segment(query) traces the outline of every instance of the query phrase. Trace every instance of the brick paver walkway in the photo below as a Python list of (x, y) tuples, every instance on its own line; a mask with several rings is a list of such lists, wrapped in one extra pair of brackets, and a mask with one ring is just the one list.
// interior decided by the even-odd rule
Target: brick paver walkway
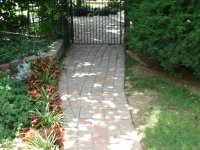
[(77, 150), (142, 150), (142, 147), (140, 143), (140, 139), (133, 125), (126, 97), (124, 91), (124, 54), (122, 46), (106, 45), (73, 45), (68, 53), (66, 58), (62, 61), (68, 66), (67, 71), (62, 73), (59, 83), (59, 92), (61, 93), (62, 105), (66, 110), (65, 136), (64, 149)]

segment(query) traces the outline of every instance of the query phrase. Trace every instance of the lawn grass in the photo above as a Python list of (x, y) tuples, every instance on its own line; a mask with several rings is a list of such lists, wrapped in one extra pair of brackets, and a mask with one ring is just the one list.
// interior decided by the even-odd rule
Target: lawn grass
[(34, 38), (30, 38), (24, 37), (20, 35), (0, 35), (0, 64), (7, 63), (11, 61), (16, 59), (20, 59), (33, 55), (38, 55), (39, 53), (46, 52), (50, 50), (50, 47), (53, 42), (54, 41), (44, 39)]
[(156, 91), (158, 98), (157, 102), (153, 108), (149, 111), (147, 118), (139, 127), (140, 132), (144, 134), (145, 136), (142, 141), (143, 141), (145, 146), (147, 150), (200, 150), (200, 96), (192, 93), (183, 87), (177, 86), (172, 83), (166, 81), (160, 77), (156, 76), (146, 77), (137, 76), (133, 74), (130, 68), (135, 62), (132, 58), (126, 58), (126, 68), (125, 73), (127, 77), (128, 77), (132, 87), (131, 91), (138, 90), (150, 89)]

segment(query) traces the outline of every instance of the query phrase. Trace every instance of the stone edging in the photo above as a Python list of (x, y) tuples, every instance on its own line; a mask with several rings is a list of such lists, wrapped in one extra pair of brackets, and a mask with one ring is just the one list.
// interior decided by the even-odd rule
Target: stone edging
[(7, 70), (8, 69), (10, 69), (12, 72), (12, 70), (16, 70), (18, 65), (19, 64), (25, 60), (30, 61), (35, 60), (39, 58), (52, 57), (54, 58), (60, 55), (61, 52), (62, 54), (62, 44), (63, 40), (61, 39), (57, 39), (59, 40), (54, 41), (52, 45), (51, 44), (51, 49), (46, 53), (41, 53), (41, 54), (37, 56), (33, 55), (34, 56), (24, 57), (23, 59), (19, 60), (19, 59), (11, 61), (11, 62), (3, 64), (0, 65), (0, 70), (3, 72)]

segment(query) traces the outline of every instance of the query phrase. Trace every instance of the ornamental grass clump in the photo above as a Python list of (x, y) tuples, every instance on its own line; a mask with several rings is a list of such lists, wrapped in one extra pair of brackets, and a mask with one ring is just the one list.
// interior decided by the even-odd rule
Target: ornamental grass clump
[(33, 139), (27, 139), (26, 144), (27, 142), (27, 148), (34, 149), (50, 150), (59, 150), (59, 147), (53, 143), (57, 142), (56, 141), (56, 135), (53, 131), (53, 129), (49, 134), (45, 131), (47, 130), (42, 131), (44, 132), (43, 136), (39, 133), (38, 132), (36, 133), (35, 134)]
[(29, 111), (33, 114), (33, 118), (31, 122), (32, 127), (36, 128), (43, 127), (47, 127), (47, 128), (56, 126), (57, 125), (62, 124), (63, 122), (64, 117), (62, 113), (58, 113), (57, 110), (58, 105), (53, 109), (49, 109), (50, 107), (49, 108), (49, 103), (47, 103), (46, 110), (45, 112), (41, 112), (36, 109), (37, 110), (31, 111)]

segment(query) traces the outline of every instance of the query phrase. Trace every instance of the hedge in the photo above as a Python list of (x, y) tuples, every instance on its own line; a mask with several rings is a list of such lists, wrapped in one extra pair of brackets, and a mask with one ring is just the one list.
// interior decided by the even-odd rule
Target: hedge
[(177, 68), (183, 67), (190, 68), (193, 72), (196, 77), (200, 77), (200, 18), (200, 0), (136, 0), (132, 1), (130, 0), (128, 2), (128, 13), (127, 18), (133, 22), (133, 26), (129, 28), (129, 32), (126, 33), (126, 38), (129, 39), (128, 46), (138, 52), (149, 54), (153, 59), (160, 61), (161, 65), (167, 70), (173, 72)]

